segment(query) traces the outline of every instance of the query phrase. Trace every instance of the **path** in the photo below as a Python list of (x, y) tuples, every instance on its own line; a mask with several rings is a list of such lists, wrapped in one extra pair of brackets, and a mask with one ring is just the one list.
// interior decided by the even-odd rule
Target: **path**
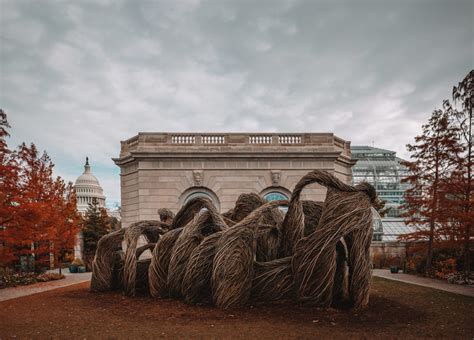
[(16, 298), (34, 294), (43, 292), (72, 285), (83, 282), (90, 281), (91, 277), (91, 273), (80, 273), (74, 274), (68, 273), (67, 269), (62, 271), (65, 276), (65, 279), (46, 282), (42, 282), (30, 285), (14, 287), (10, 288), (0, 289), (0, 301), (4, 301)]
[(474, 286), (468, 286), (462, 285), (452, 284), (435, 279), (427, 278), (403, 273), (393, 274), (388, 270), (380, 269), (374, 269), (372, 275), (388, 279), (421, 286), (445, 291), (457, 294), (474, 297)]

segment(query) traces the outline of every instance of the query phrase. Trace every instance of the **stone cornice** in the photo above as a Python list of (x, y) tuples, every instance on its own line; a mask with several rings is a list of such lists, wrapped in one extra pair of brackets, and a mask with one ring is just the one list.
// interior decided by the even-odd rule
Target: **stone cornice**
[(220, 161), (229, 160), (257, 160), (261, 159), (278, 161), (285, 160), (321, 160), (325, 159), (352, 166), (355, 162), (351, 159), (350, 142), (345, 141), (331, 133), (139, 133), (138, 135), (121, 142), (121, 150), (119, 158), (113, 158), (114, 163), (120, 166), (141, 160), (153, 161), (166, 160)]
[(191, 160), (195, 161), (202, 160), (256, 160), (260, 159), (273, 160), (282, 160), (317, 159), (338, 160), (342, 162), (351, 164), (356, 163), (351, 158), (344, 155), (340, 152), (335, 151), (329, 152), (328, 151), (322, 152), (294, 152), (267, 152), (269, 151), (261, 152), (203, 152), (196, 151), (192, 152), (161, 152), (157, 153), (149, 152), (131, 152), (128, 156), (117, 158), (111, 158), (118, 165), (122, 165), (139, 160), (146, 160), (150, 161), (157, 160)]

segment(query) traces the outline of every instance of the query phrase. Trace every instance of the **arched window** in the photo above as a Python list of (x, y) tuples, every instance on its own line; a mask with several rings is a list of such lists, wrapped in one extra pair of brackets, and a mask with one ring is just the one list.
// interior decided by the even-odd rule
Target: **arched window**
[(273, 191), (269, 192), (264, 195), (264, 199), (265, 199), (268, 201), (284, 200), (288, 200), (288, 197), (284, 194), (280, 192), (276, 191)]
[(185, 198), (184, 203), (185, 204), (192, 199), (198, 197), (205, 197), (211, 200), (211, 202), (215, 203), (213, 199), (208, 193), (201, 191), (196, 191), (191, 193)]
[[(262, 191), (260, 194), (265, 200), (270, 201), (285, 200), (289, 200), (289, 198), (291, 194), (286, 188), (280, 187), (271, 187)], [(285, 215), (288, 210), (288, 206), (280, 206), (279, 208)]]
[(191, 187), (183, 192), (179, 200), (179, 205), (181, 206), (185, 204), (191, 200), (192, 199), (198, 197), (204, 197), (209, 199), (214, 205), (217, 209), (219, 212), (220, 208), (220, 203), (219, 199), (215, 193), (211, 190), (205, 187)]

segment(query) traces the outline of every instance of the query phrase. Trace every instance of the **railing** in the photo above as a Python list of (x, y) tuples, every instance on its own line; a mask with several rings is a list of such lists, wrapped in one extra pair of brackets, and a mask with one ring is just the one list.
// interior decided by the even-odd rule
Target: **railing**
[(225, 144), (225, 136), (219, 135), (203, 135), (205, 136), (201, 136), (201, 143), (204, 144)]
[(282, 144), (300, 144), (302, 143), (302, 139), (301, 136), (295, 135), (282, 135), (284, 136), (279, 136), (279, 143)]
[(249, 144), (272, 144), (272, 140), (273, 140), (272, 136), (264, 135), (253, 135), (249, 136)]
[(195, 136), (191, 135), (172, 135), (171, 138), (171, 143), (174, 144), (194, 144), (196, 139)]
[(350, 144), (347, 142), (331, 133), (179, 133), (141, 133), (134, 137), (122, 142), (122, 152), (125, 153), (144, 147), (153, 147), (161, 145), (180, 146), (235, 146), (276, 147), (280, 146), (289, 147), (302, 147), (309, 146), (334, 147), (344, 150), (344, 152), (350, 152)]

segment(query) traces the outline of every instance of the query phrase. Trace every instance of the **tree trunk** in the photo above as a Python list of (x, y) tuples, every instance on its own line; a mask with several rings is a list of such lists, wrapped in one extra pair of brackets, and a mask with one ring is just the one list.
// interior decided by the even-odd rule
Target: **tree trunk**
[(467, 222), (467, 224), (465, 228), (464, 243), (464, 263), (465, 281), (466, 285), (469, 281), (470, 273), (470, 228), (471, 230), (470, 222)]
[(430, 229), (428, 245), (426, 263), (425, 270), (425, 274), (426, 276), (430, 276), (432, 268), (433, 249), (434, 233), (435, 224), (432, 220), (430, 223)]
[(432, 189), (433, 193), (432, 200), (432, 207), (431, 209), (429, 238), (427, 256), (425, 270), (425, 275), (430, 277), (432, 268), (433, 249), (435, 226), (435, 222), (437, 218), (438, 206), (438, 193), (439, 187), (438, 189), (439, 179), (439, 168), (440, 164), (439, 149), (438, 141), (436, 141), (435, 168), (434, 180)]

